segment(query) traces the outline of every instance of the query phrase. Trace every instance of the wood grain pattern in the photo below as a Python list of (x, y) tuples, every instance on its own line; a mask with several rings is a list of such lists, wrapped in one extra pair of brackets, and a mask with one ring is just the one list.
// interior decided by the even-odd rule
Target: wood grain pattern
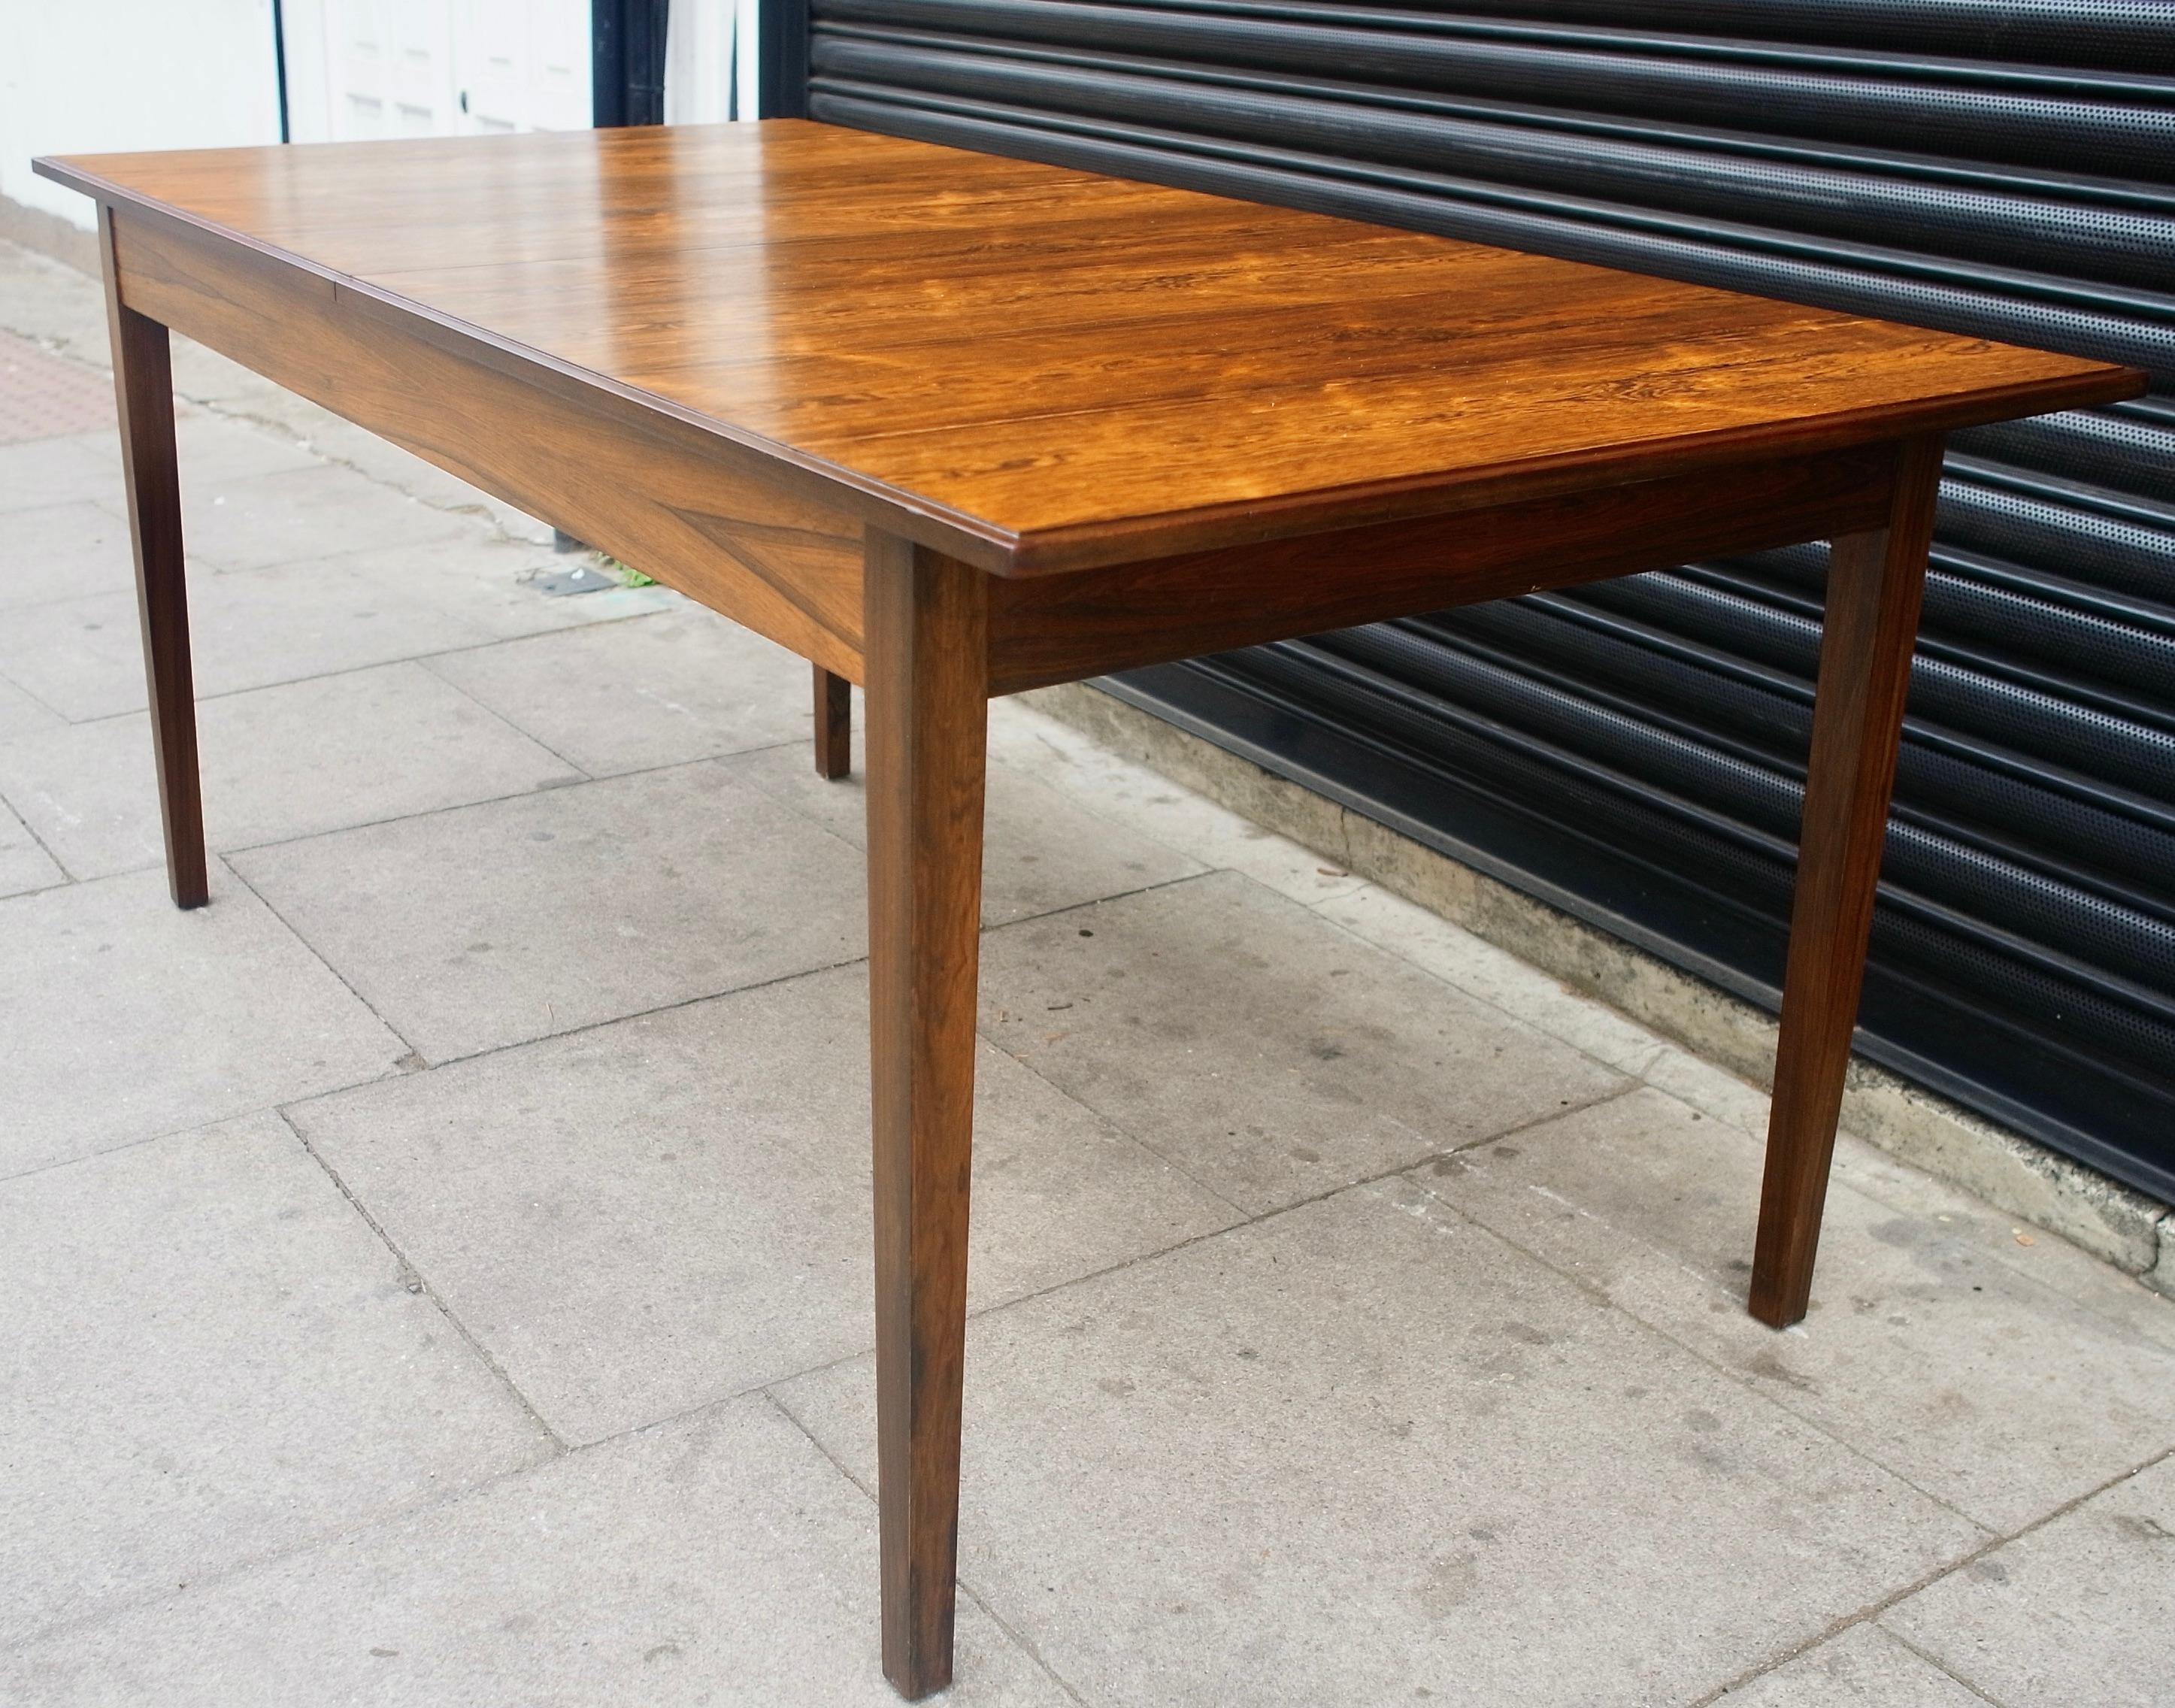
[(1844, 1082), (1859, 1001), (1939, 477), (1941, 441), (1928, 436), (1905, 445), (1887, 526), (1835, 540), (1831, 553), (1760, 1211), (1749, 1304), (1753, 1315), (1779, 1329), (1805, 1315)]
[(813, 667), (814, 753), (816, 773), (826, 780), (838, 780), (849, 775), (851, 767), (851, 684), (845, 677), (833, 674), (819, 664)]
[(132, 533), (151, 729), (170, 891), (176, 907), (193, 909), (209, 900), (202, 812), (168, 328), (124, 306), (116, 285), (114, 220), (110, 210), (101, 209), (98, 236), (105, 275), (126, 494)]
[(332, 282), (151, 215), (122, 209), (111, 215), (122, 300), (134, 311), (229, 353), (250, 367), (827, 667), (851, 678), (860, 674), (861, 527), (855, 518), (812, 502), (779, 484), (768, 464), (692, 426), (345, 292)]
[(1418, 234), (796, 121), (44, 161), (40, 169), (109, 201), (165, 208), (345, 288), (674, 412), (831, 488), (803, 496), (1004, 575), (1057, 573), (1324, 528), (1378, 522), (1902, 436), (2135, 393), (2142, 378), (2111, 365)]
[(1681, 563), (1692, 558), (1797, 542), (1827, 533), (1877, 525), (1888, 513), (1896, 448), (1874, 446), (1747, 465), (1723, 482), (1710, 474), (1679, 475), (1478, 510), (1280, 540), (1068, 575), (993, 580), (990, 621), (992, 688), (1001, 694), (1273, 640)]
[(909, 1700), (942, 1688), (951, 1678), (974, 1061), (988, 684), (984, 670), (988, 577), (979, 570), (887, 535), (873, 534), (867, 555), (865, 705), (881, 1539), (885, 1673)]

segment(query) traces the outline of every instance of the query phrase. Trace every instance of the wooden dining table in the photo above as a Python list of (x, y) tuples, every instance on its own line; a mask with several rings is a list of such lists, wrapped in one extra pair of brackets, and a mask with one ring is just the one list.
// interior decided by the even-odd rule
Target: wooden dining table
[(177, 329), (810, 659), (819, 771), (848, 768), (849, 682), (865, 688), (883, 1666), (909, 1699), (951, 1678), (987, 708), (990, 697), (1151, 664), (1809, 540), (1833, 543), (1749, 1310), (1778, 1327), (1804, 1315), (1871, 919), (1945, 431), (2137, 394), (2142, 377), (2118, 366), (1490, 247), (801, 121), (41, 160), (38, 171), (96, 199), (171, 892), (183, 908), (207, 901), (168, 338)]

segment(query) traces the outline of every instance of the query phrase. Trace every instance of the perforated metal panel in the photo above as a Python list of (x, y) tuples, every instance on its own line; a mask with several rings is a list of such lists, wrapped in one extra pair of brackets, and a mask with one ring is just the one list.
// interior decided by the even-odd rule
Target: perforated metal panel
[[(2156, 372), (2150, 399), (1962, 434), (1951, 446), (1859, 1044), (1866, 1054), (2164, 1197), (2175, 1195), (2175, 9), (2150, 0), (1537, 0), (1404, 10), (1322, 0), (816, 0), (771, 17), (771, 109), (2120, 359)], [(1763, 554), (1136, 673), (1116, 684), (1125, 695), (1771, 1007), (1779, 976), (1824, 584), (1824, 547)]]

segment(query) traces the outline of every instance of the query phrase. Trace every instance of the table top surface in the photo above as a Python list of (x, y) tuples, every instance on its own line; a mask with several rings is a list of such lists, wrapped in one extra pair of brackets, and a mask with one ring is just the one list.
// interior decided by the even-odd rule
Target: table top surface
[(86, 157), (41, 163), (41, 171), (112, 202), (154, 206), (502, 345), (538, 355), (865, 493), (962, 521), (987, 540), (1055, 548), (1083, 540), (1244, 538), (1288, 514), (1294, 529), (1474, 502), (1475, 491), (1576, 487), (1782, 450), (1825, 448), (2109, 400), (2141, 390), (2139, 377), (2114, 366), (1553, 258), (805, 122), (802, 121)]

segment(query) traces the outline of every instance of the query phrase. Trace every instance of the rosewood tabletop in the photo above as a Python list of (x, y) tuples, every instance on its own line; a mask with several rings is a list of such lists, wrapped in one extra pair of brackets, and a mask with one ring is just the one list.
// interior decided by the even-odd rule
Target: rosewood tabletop
[(1750, 1309), (1778, 1327), (1804, 1315), (1866, 948), (1945, 431), (2137, 394), (2142, 377), (2106, 363), (1397, 230), (805, 122), (751, 124), (107, 156), (37, 163), (98, 201), (171, 881), (178, 905), (206, 901), (167, 329), (192, 336), (794, 649), (811, 662), (819, 771), (849, 768), (848, 683), (865, 686), (880, 1501), (885, 1671), (910, 1698), (951, 1678), (986, 702), (994, 695), (1203, 653), (1803, 540), (1833, 543)]

